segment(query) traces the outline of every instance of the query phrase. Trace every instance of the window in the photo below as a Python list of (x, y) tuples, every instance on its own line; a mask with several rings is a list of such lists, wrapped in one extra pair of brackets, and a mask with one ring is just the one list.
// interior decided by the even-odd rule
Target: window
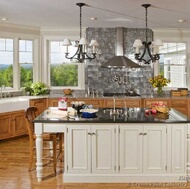
[(7, 88), (13, 88), (13, 39), (1, 38), (0, 39), (0, 86), (4, 85)]
[(162, 47), (160, 49), (161, 58), (160, 59), (160, 74), (164, 75), (167, 79), (170, 79), (171, 83), (167, 86), (172, 87), (187, 87), (187, 73), (186, 54), (186, 44), (184, 43), (164, 43)]
[(19, 54), (20, 72), (20, 87), (23, 87), (29, 85), (33, 82), (33, 41), (29, 40), (19, 40)]
[[(76, 88), (80, 88), (85, 85), (84, 84), (84, 64), (78, 63), (77, 64), (75, 60), (70, 60), (65, 58), (65, 48), (62, 44), (62, 41), (50, 41), (50, 54), (49, 52), (50, 58), (49, 57), (50, 63), (50, 68), (49, 66), (50, 74), (50, 86), (53, 87), (65, 87)], [(72, 56), (73, 55), (74, 55), (78, 47), (70, 46), (69, 45), (68, 50)]]

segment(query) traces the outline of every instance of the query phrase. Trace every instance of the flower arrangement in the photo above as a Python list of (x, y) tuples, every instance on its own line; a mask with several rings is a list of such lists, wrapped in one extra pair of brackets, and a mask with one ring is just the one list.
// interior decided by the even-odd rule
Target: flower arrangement
[(168, 82), (169, 84), (170, 82), (171, 81), (165, 78), (163, 77), (165, 76), (159, 75), (157, 76), (156, 76), (152, 78), (149, 79), (149, 81), (153, 88), (158, 88), (157, 93), (159, 95), (163, 94), (162, 93), (162, 87), (167, 86)]

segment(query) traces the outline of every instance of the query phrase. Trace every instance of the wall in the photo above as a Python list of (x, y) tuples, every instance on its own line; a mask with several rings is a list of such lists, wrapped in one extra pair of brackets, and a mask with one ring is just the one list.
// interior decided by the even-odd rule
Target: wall
[[(97, 40), (99, 44), (99, 51), (96, 59), (91, 61), (86, 62), (86, 81), (85, 79), (86, 88), (90, 86), (90, 89), (94, 89), (100, 93), (107, 92), (111, 92), (122, 93), (129, 89), (135, 89), (137, 93), (142, 94), (150, 94), (152, 91), (148, 82), (148, 78), (152, 77), (152, 70), (151, 65), (144, 65), (143, 68), (137, 70), (131, 69), (133, 70), (129, 70), (123, 69), (125, 70), (116, 69), (113, 71), (109, 70), (111, 69), (101, 68), (102, 64), (116, 55), (116, 43), (117, 45), (116, 36), (116, 32), (117, 28), (87, 28), (86, 32), (86, 36), (89, 42), (92, 38)], [(140, 38), (143, 42), (145, 39), (145, 29), (141, 29), (123, 28), (124, 32), (123, 31), (123, 35), (124, 42), (123, 40), (124, 55), (134, 60), (134, 48), (132, 47), (135, 39)], [(152, 41), (153, 37), (153, 34), (152, 30), (148, 30), (148, 41)], [(120, 82), (116, 81), (115, 75), (122, 75)], [(125, 81), (123, 76), (126, 76)]]

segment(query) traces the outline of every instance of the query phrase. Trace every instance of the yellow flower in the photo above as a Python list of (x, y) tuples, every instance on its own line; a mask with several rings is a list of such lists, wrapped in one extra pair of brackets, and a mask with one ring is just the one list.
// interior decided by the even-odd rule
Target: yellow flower
[(160, 87), (167, 86), (167, 83), (171, 83), (169, 82), (171, 81), (165, 78), (161, 75), (157, 75), (159, 76), (154, 76), (154, 77), (149, 79), (149, 81), (152, 86), (152, 87), (157, 88), (155, 87)]

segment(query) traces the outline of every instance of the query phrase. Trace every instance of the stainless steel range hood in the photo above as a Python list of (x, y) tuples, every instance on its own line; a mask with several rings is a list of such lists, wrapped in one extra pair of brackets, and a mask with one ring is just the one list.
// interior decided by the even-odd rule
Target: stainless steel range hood
[(111, 59), (108, 61), (104, 63), (103, 63), (101, 67), (112, 68), (141, 68), (141, 66), (137, 64), (128, 58), (124, 56), (123, 57), (124, 52), (123, 43), (124, 39), (123, 41), (123, 29), (122, 27), (118, 27), (117, 30), (117, 37), (116, 52), (116, 56)]

